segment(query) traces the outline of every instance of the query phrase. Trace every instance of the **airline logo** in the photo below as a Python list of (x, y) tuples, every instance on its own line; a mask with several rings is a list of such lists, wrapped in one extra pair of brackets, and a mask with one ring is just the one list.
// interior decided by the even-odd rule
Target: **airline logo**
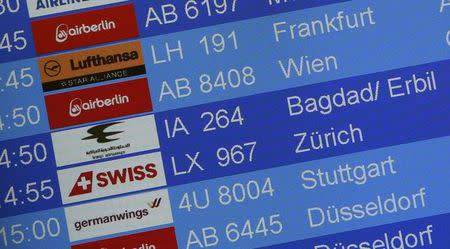
[(106, 20), (102, 20), (97, 24), (87, 25), (83, 22), (79, 27), (78, 25), (70, 26), (67, 24), (63, 23), (56, 27), (56, 34), (55, 38), (56, 42), (61, 43), (65, 42), (66, 41), (71, 37), (79, 36), (91, 33), (93, 33), (111, 30), (116, 28), (116, 24), (114, 21)]
[(136, 37), (139, 35), (133, 5), (128, 4), (119, 6), (56, 17), (34, 21), (32, 23), (32, 28), (34, 36), (35, 45), (37, 54), (43, 54), (77, 48)]
[(94, 164), (86, 166), (63, 170), (58, 171), (58, 177), (60, 182), (62, 199), (64, 204), (94, 199), (102, 197), (114, 195), (158, 187), (166, 185), (164, 170), (160, 152), (155, 153)]
[(43, 67), (45, 74), (51, 77), (53, 77), (58, 76), (61, 72), (61, 66), (59, 62), (54, 60), (47, 60), (43, 66)]
[(51, 129), (59, 128), (86, 123), (146, 112), (152, 111), (152, 105), (147, 80), (144, 78), (125, 82), (79, 90), (75, 91), (45, 96), (48, 116)]
[(152, 163), (149, 163), (144, 166), (142, 165), (138, 165), (130, 167), (118, 169), (97, 173), (94, 179), (93, 171), (89, 171), (81, 173), (78, 178), (69, 194), (69, 197), (78, 196), (92, 193), (92, 186), (93, 184), (100, 188), (105, 188), (111, 185), (125, 184), (130, 182), (137, 181), (141, 181), (147, 179), (151, 179), (155, 178), (158, 174), (157, 169), (155, 171), (156, 165)]
[[(167, 189), (149, 192), (91, 203), (73, 206), (65, 208), (69, 237), (71, 242), (124, 232), (168, 224), (173, 222), (169, 197)], [(149, 240), (152, 237), (148, 237), (142, 244), (157, 243)], [(128, 243), (139, 243), (137, 240), (133, 242), (128, 241)], [(126, 241), (121, 242), (126, 244)]]
[(146, 72), (140, 42), (131, 42), (127, 43), (87, 50), (70, 53), (38, 59), (42, 84), (44, 92), (82, 86), (95, 83), (108, 81), (145, 74)]
[(75, 98), (70, 101), (69, 108), (69, 115), (72, 117), (77, 117), (84, 111), (89, 111), (102, 108), (107, 107), (118, 105), (128, 104), (130, 101), (129, 96), (126, 95), (116, 94), (109, 98), (102, 98), (88, 99), (84, 101), (80, 98)]
[[(69, 195), (69, 197), (79, 195), (90, 193), (92, 193), (93, 172), (94, 171), (87, 171), (89, 172), (85, 172), (81, 173), (77, 181), (71, 191)], [(102, 173), (100, 174), (104, 174), (106, 173)]]
[(109, 127), (118, 124), (123, 123), (121, 122), (112, 122), (110, 123), (97, 125), (93, 127), (88, 129), (87, 131), (90, 135), (87, 137), (81, 139), (84, 140), (88, 140), (92, 139), (96, 140), (96, 142), (100, 144), (104, 143), (108, 143), (120, 139), (118, 138), (114, 138), (110, 137), (113, 136), (117, 134), (123, 133), (123, 131), (118, 131), (106, 132), (105, 130)]
[(154, 115), (148, 115), (140, 117), (111, 122), (68, 130), (57, 132), (51, 134), (56, 160), (57, 167), (79, 163), (125, 155), (131, 153), (157, 149), (160, 147)]
[(76, 10), (99, 6), (126, 1), (127, 0), (57, 0), (59, 1), (51, 0), (27, 0), (29, 15), (31, 18), (36, 17), (59, 13)]
[(128, 235), (92, 242), (76, 245), (74, 245), (70, 248), (75, 249), (165, 249), (170, 248), (174, 249), (177, 248), (177, 244), (174, 226), (166, 228), (150, 231)]

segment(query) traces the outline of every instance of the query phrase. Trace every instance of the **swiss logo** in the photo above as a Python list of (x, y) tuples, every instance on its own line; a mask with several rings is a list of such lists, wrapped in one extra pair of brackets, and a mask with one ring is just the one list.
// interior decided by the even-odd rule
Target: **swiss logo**
[[(57, 174), (59, 179), (62, 199), (63, 203), (71, 203), (125, 193), (154, 188), (166, 185), (165, 173), (160, 151), (153, 153), (103, 162), (93, 164), (74, 168), (59, 170)], [(157, 199), (146, 204), (152, 207), (157, 207), (162, 204)]]
[(96, 173), (94, 177), (93, 171), (84, 172), (80, 174), (69, 195), (69, 197), (91, 193), (93, 192), (93, 184), (95, 187), (95, 189), (108, 187), (109, 185), (113, 185), (124, 184), (129, 182), (138, 181), (154, 178), (158, 175), (158, 171), (155, 169), (156, 165), (152, 163), (149, 163), (144, 166), (141, 165), (108, 171), (100, 172)]
[(96, 87), (75, 91), (45, 96), (45, 98), (50, 125), (52, 129), (114, 118), (129, 115), (152, 111), (152, 106), (148, 84), (146, 79), (137, 79), (137, 80)]
[(138, 36), (138, 31), (133, 4), (127, 4), (108, 8), (84, 12), (51, 18), (34, 21), (32, 23), (35, 45), (37, 54), (43, 54), (77, 48), (115, 41), (132, 38)]
[(93, 171), (89, 171), (87, 172), (81, 173), (71, 191), (69, 195), (70, 196), (82, 195), (83, 194), (91, 193), (92, 191)]

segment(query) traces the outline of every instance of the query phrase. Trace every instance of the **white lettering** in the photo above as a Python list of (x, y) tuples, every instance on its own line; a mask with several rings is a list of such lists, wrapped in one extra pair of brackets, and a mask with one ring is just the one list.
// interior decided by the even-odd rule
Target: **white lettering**
[(116, 94), (112, 98), (108, 99), (101, 99), (97, 98), (94, 100), (89, 100), (86, 102), (82, 102), (84, 101), (79, 98), (72, 99), (69, 105), (69, 114), (71, 117), (75, 117), (79, 116), (82, 112), (83, 111), (87, 111), (100, 108), (129, 103), (130, 101), (129, 97), (125, 95)]
[(102, 20), (100, 23), (91, 25), (87, 25), (83, 23), (81, 26), (76, 25), (75, 27), (70, 27), (66, 24), (60, 24), (56, 29), (56, 34), (55, 39), (58, 43), (62, 43), (66, 41), (69, 37), (73, 36), (77, 36), (90, 33), (100, 32), (104, 30), (108, 30), (115, 29), (116, 25), (114, 21), (112, 21)]
[(441, 0), (440, 13), (443, 13), (445, 7), (446, 7), (450, 6), (450, 0)]

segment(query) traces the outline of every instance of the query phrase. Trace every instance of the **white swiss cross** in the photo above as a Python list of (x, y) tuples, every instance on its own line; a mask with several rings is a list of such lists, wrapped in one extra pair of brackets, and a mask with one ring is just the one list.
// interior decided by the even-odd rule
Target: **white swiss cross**
[(89, 185), (91, 185), (91, 181), (86, 179), (87, 178), (83, 176), (77, 184), (80, 188), (81, 186), (83, 190), (87, 190)]

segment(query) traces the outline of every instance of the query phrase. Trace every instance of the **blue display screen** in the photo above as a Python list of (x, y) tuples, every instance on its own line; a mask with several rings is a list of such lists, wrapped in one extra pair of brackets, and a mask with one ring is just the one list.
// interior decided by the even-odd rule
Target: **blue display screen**
[(173, 249), (228, 248), (377, 249), (448, 248), (450, 242), (450, 0), (408, 0), (386, 1), (364, 0), (10, 0), (0, 0), (0, 248), (66, 249)]

